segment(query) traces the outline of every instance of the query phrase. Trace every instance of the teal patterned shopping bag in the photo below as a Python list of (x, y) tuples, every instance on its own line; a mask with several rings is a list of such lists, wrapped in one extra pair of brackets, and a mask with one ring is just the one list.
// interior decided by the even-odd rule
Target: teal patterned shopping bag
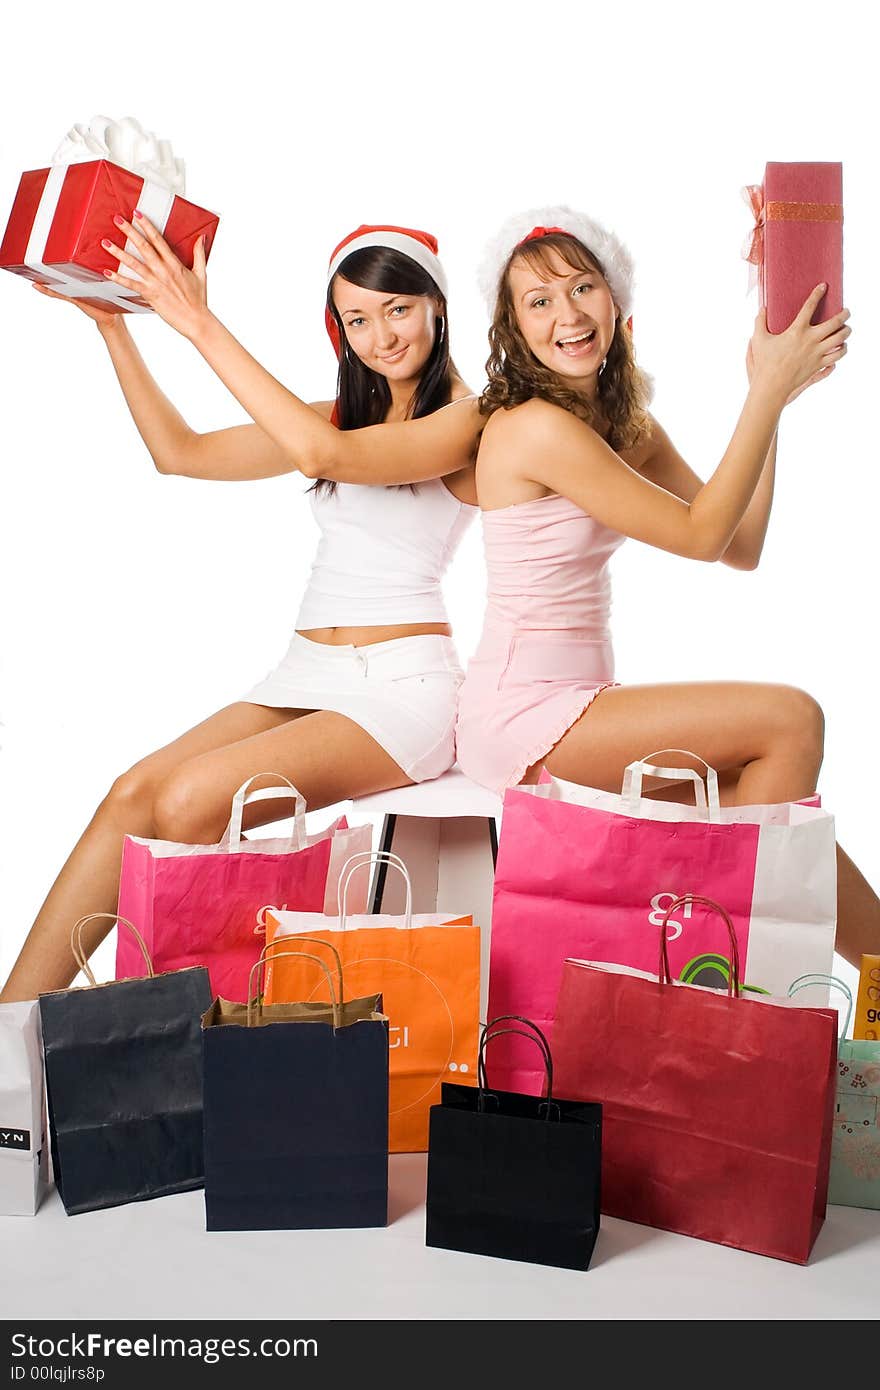
[(843, 981), (831, 976), (809, 975), (798, 978), (789, 989), (790, 996), (811, 984), (833, 986), (842, 992), (847, 1000), (846, 1020), (839, 1040), (837, 1082), (828, 1203), (880, 1210), (880, 1042), (847, 1039), (846, 1035), (852, 1011), (852, 993)]

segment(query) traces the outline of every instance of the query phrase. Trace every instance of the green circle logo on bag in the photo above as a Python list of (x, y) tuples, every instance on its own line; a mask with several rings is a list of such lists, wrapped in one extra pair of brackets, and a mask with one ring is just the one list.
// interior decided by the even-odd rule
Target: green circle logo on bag
[[(703, 953), (691, 959), (683, 968), (679, 977), (683, 983), (708, 988), (728, 990), (732, 971), (729, 958), (720, 953)], [(768, 995), (771, 991), (744, 983), (740, 991)]]

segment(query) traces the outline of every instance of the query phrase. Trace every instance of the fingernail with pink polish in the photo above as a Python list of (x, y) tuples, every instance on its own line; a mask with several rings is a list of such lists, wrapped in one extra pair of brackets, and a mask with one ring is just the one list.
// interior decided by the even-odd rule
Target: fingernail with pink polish
[(118, 227), (122, 227), (124, 224), (124, 220), (121, 215), (117, 214), (113, 218), (113, 223)]
[(140, 210), (136, 208), (133, 214), (134, 218), (139, 220), (143, 218), (143, 214)]
[(102, 247), (109, 250), (111, 248), (112, 244), (110, 240), (104, 237), (101, 242)]

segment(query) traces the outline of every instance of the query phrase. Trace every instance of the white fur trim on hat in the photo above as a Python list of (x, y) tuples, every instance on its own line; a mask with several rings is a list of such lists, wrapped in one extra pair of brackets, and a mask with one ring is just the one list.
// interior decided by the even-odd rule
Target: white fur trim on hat
[(355, 252), (366, 248), (381, 247), (399, 251), (415, 262), (433, 278), (444, 298), (448, 298), (448, 288), (444, 269), (439, 259), (423, 242), (402, 232), (384, 230), (371, 232), (355, 238), (343, 245), (330, 262), (328, 269), (328, 285), (346, 258)]
[(565, 205), (532, 209), (509, 218), (496, 235), (487, 245), (478, 272), (478, 280), (491, 316), (494, 312), (502, 273), (513, 251), (535, 227), (557, 227), (575, 237), (600, 263), (613, 297), (624, 319), (630, 318), (633, 306), (634, 266), (631, 255), (623, 243), (612, 233), (591, 218)]

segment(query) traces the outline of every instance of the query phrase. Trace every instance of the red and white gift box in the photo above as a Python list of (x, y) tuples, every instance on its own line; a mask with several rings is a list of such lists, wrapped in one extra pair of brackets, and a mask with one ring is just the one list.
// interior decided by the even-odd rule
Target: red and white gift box
[[(104, 238), (118, 244), (121, 237), (113, 219), (117, 213), (129, 221), (137, 208), (156, 226), (185, 266), (192, 267), (196, 240), (203, 235), (208, 256), (218, 225), (218, 216), (186, 200), (174, 190), (183, 186), (183, 163), (172, 158), (167, 142), (157, 142), (129, 118), (117, 123), (95, 117), (88, 127), (76, 126), (55, 155), (52, 166), (23, 173), (0, 248), (0, 268), (44, 284), (59, 293), (117, 312), (151, 312), (135, 292), (106, 279), (104, 270), (119, 270), (119, 262), (100, 244)], [(117, 157), (88, 158), (93, 152)], [(128, 240), (125, 249), (136, 255), (136, 249)]]
[(767, 163), (763, 183), (743, 190), (756, 222), (743, 254), (752, 264), (752, 283), (759, 281), (761, 307), (766, 307), (769, 332), (781, 333), (790, 325), (813, 289), (822, 282), (829, 286), (812, 318), (814, 323), (824, 322), (843, 308), (843, 245), (842, 164), (833, 162)]

